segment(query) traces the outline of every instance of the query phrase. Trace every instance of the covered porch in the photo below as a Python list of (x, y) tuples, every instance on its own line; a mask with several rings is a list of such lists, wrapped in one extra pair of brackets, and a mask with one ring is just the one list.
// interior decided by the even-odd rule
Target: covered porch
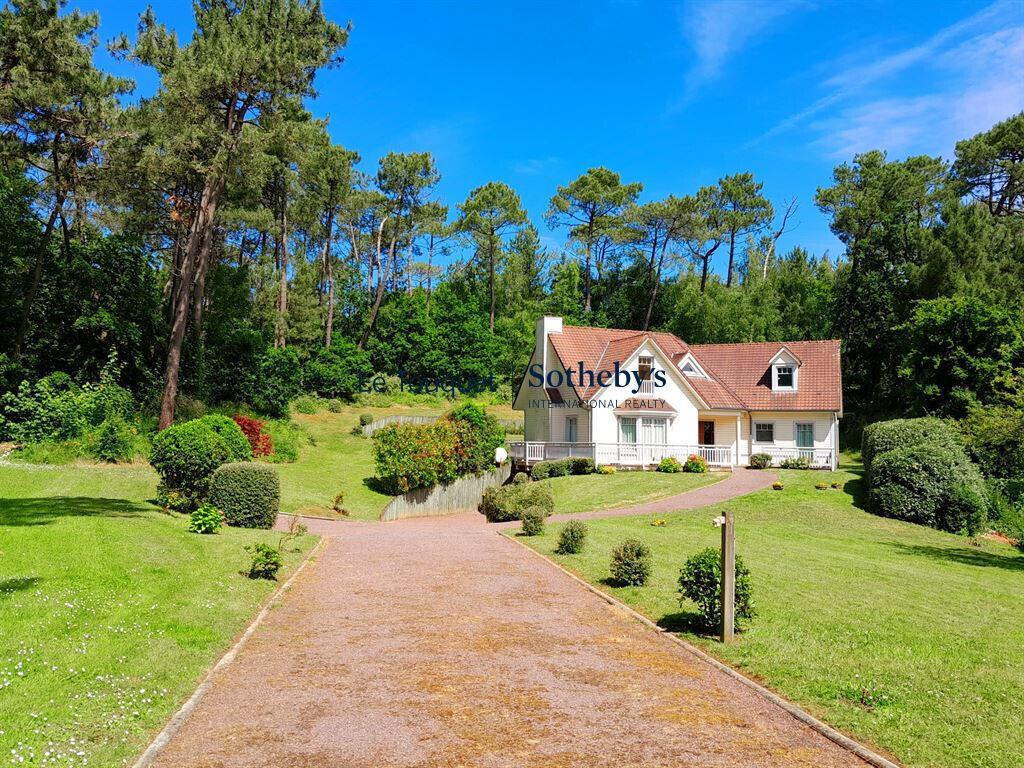
[(691, 445), (649, 444), (633, 442), (564, 442), (518, 441), (509, 444), (509, 456), (517, 467), (528, 468), (541, 461), (556, 460), (574, 457), (590, 458), (597, 465), (607, 464), (620, 466), (641, 467), (657, 465), (664, 457), (675, 457), (683, 463), (691, 453), (703, 457), (712, 468), (731, 468), (737, 464), (735, 445)]

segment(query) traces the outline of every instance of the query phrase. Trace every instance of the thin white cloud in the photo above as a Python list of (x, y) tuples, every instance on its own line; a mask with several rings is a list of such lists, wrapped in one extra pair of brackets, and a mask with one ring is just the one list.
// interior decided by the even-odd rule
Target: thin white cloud
[(695, 61), (686, 76), (686, 95), (691, 96), (702, 86), (718, 77), (727, 61), (764, 34), (780, 19), (795, 11), (811, 7), (807, 0), (777, 0), (771, 3), (760, 0), (713, 0), (706, 2), (685, 5), (679, 12), (684, 36), (694, 53)]
[(539, 158), (530, 158), (513, 164), (512, 169), (513, 172), (520, 175), (538, 175), (547, 171), (560, 163), (560, 158), (553, 156)]
[[(778, 134), (804, 127), (821, 135), (814, 143), (832, 156), (848, 156), (853, 152), (882, 147), (897, 152), (921, 146), (928, 137), (928, 145), (948, 152), (953, 139), (971, 135), (1024, 108), (1024, 86), (1020, 77), (1024, 36), (1019, 1), (1001, 0), (937, 32), (923, 42), (881, 57), (874, 56), (875, 44), (870, 53), (843, 57), (844, 64), (820, 84), (826, 93), (746, 145), (751, 146)], [(912, 82), (929, 82), (932, 86), (896, 99), (879, 92), (897, 78), (915, 74)], [(822, 113), (839, 110), (827, 119)]]

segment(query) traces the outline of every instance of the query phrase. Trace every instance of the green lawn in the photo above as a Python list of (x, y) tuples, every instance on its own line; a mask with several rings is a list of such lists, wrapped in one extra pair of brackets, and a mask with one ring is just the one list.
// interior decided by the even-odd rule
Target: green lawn
[[(186, 517), (164, 514), (145, 501), (154, 495), (156, 476), (148, 467), (60, 468), (0, 466), (0, 714), (0, 751), (4, 764), (114, 766), (130, 761), (192, 691), (199, 680), (277, 587), (277, 583), (250, 580), (239, 573), (250, 557), (242, 547), (255, 541), (279, 542), (280, 533), (231, 529), (209, 537), (186, 532)], [(308, 535), (286, 545), (284, 579), (316, 539)]]
[(554, 493), (556, 514), (577, 513), (640, 504), (680, 493), (724, 479), (725, 473), (686, 473), (628, 472), (622, 471), (612, 475), (592, 475), (557, 477), (544, 481), (551, 485)]
[[(552, 554), (561, 525), (549, 525), (543, 537), (520, 539), (669, 628), (753, 676), (834, 725), (897, 756), (911, 766), (977, 766), (1008, 768), (1024, 764), (1024, 555), (1004, 543), (982, 539), (977, 545), (968, 539), (867, 514), (853, 504), (861, 485), (858, 466), (835, 473), (783, 471), (784, 491), (765, 490), (709, 508), (665, 514), (666, 527), (652, 527), (647, 516), (588, 521), (590, 535), (584, 552), (573, 557)], [(720, 536), (710, 520), (728, 506), (737, 514), (737, 550), (751, 569), (758, 617), (731, 647), (694, 632), (692, 603), (679, 604), (676, 589), (679, 569), (686, 557), (706, 546), (718, 546)], [(638, 588), (619, 588), (606, 585), (611, 548), (630, 535), (651, 545), (656, 563), (650, 585)], [(815, 490), (815, 482), (839, 480), (843, 490)]]

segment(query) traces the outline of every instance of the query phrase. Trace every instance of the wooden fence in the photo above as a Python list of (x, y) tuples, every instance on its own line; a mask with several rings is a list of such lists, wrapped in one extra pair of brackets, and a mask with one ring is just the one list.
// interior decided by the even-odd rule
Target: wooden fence
[(447, 486), (441, 485), (413, 490), (392, 500), (381, 513), (380, 521), (390, 521), (409, 517), (438, 516), (460, 512), (476, 510), (486, 489), (504, 484), (510, 476), (512, 469), (511, 462), (506, 463), (480, 475), (472, 475), (460, 478)]
[(362, 429), (364, 436), (370, 437), (376, 431), (386, 426), (393, 424), (402, 424), (406, 423), (417, 424), (431, 423), (438, 420), (436, 416), (391, 415), (387, 415), (376, 420), (367, 425), (363, 425)]

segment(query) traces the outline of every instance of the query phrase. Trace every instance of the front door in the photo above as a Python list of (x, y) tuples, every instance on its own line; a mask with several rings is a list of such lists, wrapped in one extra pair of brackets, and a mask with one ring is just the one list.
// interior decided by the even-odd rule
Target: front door
[(698, 438), (699, 444), (708, 446), (715, 445), (715, 421), (698, 421)]

